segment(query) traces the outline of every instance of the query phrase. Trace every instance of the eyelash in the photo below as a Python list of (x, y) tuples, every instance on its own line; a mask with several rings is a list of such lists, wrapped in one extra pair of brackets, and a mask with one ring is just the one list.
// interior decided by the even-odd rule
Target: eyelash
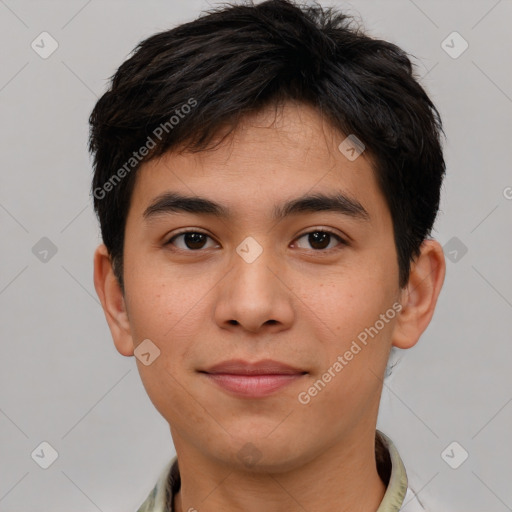
[[(338, 246), (349, 246), (348, 242), (336, 233), (328, 229), (324, 228), (317, 228), (301, 234), (294, 240), (298, 240), (304, 237), (313, 233), (326, 233), (338, 240), (339, 244), (340, 245), (333, 248), (327, 249), (310, 249), (316, 253), (326, 253), (330, 252), (334, 250), (338, 250), (341, 248)], [(204, 235), (213, 240), (211, 236), (204, 232), (196, 229), (191, 230), (184, 230), (179, 232), (174, 235), (164, 244), (165, 246), (172, 245), (176, 238), (185, 234), (191, 233)], [(203, 249), (179, 249), (172, 249), (176, 251), (187, 252), (199, 252)]]

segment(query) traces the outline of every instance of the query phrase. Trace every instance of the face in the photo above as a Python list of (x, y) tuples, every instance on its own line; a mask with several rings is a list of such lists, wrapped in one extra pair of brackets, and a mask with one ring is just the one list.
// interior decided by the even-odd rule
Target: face
[[(152, 402), (170, 425), (177, 451), (188, 449), (234, 465), (258, 458), (261, 469), (296, 467), (375, 422), (384, 374), (399, 306), (398, 268), (391, 216), (377, 184), (369, 157), (364, 152), (352, 162), (337, 148), (345, 138), (322, 120), (312, 108), (287, 103), (281, 111), (269, 110), (247, 118), (234, 134), (216, 149), (199, 153), (168, 154), (139, 169), (126, 224), (124, 255), (125, 304), (133, 350), (145, 339), (160, 350), (160, 355), (147, 366), (137, 359), (141, 378)], [(199, 198), (215, 203), (176, 201), (178, 193), (183, 198)], [(307, 196), (316, 196), (317, 201), (300, 201)], [(337, 196), (345, 201), (326, 201)]]

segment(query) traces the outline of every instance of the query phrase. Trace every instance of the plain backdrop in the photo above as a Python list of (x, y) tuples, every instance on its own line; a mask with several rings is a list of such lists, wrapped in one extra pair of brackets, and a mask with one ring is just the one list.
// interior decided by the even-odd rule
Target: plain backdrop
[[(197, 17), (202, 9), (217, 5), (200, 0), (134, 1), (66, 0), (42, 1), (0, 0), (0, 43), (2, 51), (0, 74), (1, 167), (0, 206), (1, 245), (0, 286), (1, 346), (0, 369), (0, 512), (44, 512), (135, 511), (153, 486), (163, 466), (174, 453), (168, 426), (147, 397), (133, 360), (117, 353), (92, 284), (92, 255), (100, 239), (89, 193), (92, 168), (87, 151), (88, 115), (112, 75), (139, 41), (154, 33)], [(500, 512), (512, 509), (512, 385), (512, 271), (512, 143), (511, 0), (447, 1), (404, 0), (329, 2), (362, 19), (369, 34), (394, 42), (411, 54), (421, 81), (440, 111), (445, 125), (447, 174), (434, 236), (444, 245), (448, 270), (434, 319), (415, 348), (399, 353), (400, 361), (385, 384), (378, 427), (394, 440), (404, 461), (411, 485), (430, 511)], [(51, 449), (41, 442), (49, 443), (59, 456), (47, 470), (38, 465), (37, 454)], [(45, 59), (31, 46), (45, 36), (45, 52), (58, 43), (57, 49)]]

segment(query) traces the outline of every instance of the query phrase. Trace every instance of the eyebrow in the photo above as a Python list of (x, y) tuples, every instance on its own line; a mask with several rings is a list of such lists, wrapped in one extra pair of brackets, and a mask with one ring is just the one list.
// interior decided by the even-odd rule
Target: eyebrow
[[(358, 200), (341, 193), (331, 195), (320, 193), (307, 195), (288, 201), (281, 205), (276, 205), (273, 210), (273, 219), (278, 221), (290, 216), (303, 213), (328, 212), (335, 212), (357, 220), (370, 221), (370, 215)], [(158, 196), (154, 200), (144, 211), (143, 218), (147, 220), (169, 214), (182, 212), (228, 219), (235, 216), (229, 208), (209, 199), (197, 196), (188, 196), (173, 192), (167, 192)]]

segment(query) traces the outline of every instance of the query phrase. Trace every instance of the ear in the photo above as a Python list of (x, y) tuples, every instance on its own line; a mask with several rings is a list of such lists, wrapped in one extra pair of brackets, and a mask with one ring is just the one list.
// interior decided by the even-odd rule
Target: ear
[(132, 356), (134, 352), (133, 341), (124, 298), (119, 284), (113, 270), (111, 260), (106, 246), (103, 244), (96, 249), (94, 256), (94, 283), (97, 294), (99, 298), (117, 350), (124, 356)]
[(419, 256), (412, 262), (408, 284), (401, 290), (401, 299), (402, 309), (398, 315), (392, 338), (392, 345), (402, 349), (410, 348), (415, 345), (431, 321), (440, 292), (445, 278), (446, 264), (442, 246), (435, 240), (429, 239), (422, 243)]

